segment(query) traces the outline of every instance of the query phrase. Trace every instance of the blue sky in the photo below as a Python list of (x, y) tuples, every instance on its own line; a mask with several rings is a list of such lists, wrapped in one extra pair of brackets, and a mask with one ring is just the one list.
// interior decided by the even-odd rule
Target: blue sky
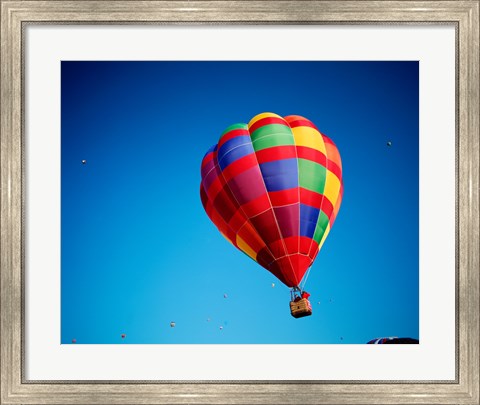
[[(380, 336), (419, 337), (418, 138), (418, 62), (61, 62), (61, 342), (129, 344), (223, 343), (360, 344)], [(247, 121), (261, 112), (273, 112), (283, 116), (297, 114), (308, 118), (337, 144), (343, 161), (344, 198), (337, 220), (311, 270), (306, 287), (311, 294), (314, 315), (296, 320), (289, 313), (289, 289), (263, 268), (227, 243), (207, 217), (199, 198), (200, 166), (203, 155), (229, 125)]]

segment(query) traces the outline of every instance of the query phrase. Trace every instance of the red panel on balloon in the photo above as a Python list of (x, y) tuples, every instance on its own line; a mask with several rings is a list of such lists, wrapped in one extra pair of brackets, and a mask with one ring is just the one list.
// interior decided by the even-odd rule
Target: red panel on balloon
[(301, 203), (318, 209), (321, 205), (323, 199), (323, 195), (310, 190), (304, 188), (300, 188), (300, 201)]
[(241, 206), (241, 208), (244, 212), (247, 218), (251, 218), (264, 212), (270, 209), (271, 207), (270, 201), (267, 193), (265, 193), (254, 200), (253, 200)]
[(333, 207), (332, 203), (327, 199), (329, 198), (323, 198), (322, 201), (321, 205), (321, 209), (327, 216), (329, 219), (331, 216), (333, 211)]
[(241, 173), (237, 174), (227, 183), (233, 194), (240, 205), (243, 205), (255, 199), (265, 193), (266, 191), (259, 167), (255, 166)]
[(315, 149), (303, 146), (297, 146), (297, 150), (298, 158), (300, 158), (312, 161), (322, 165), (322, 166), (326, 167), (327, 161), (327, 157), (321, 152)]
[(277, 277), (289, 287), (293, 287), (298, 285), (301, 280), (299, 279), (294, 271), (291, 260), (290, 261), (289, 256), (285, 256), (278, 259), (270, 265), (269, 269), (273, 274), (278, 273)]
[(274, 216), (272, 209), (269, 210), (257, 216), (250, 219), (250, 221), (261, 237), (265, 242), (272, 252), (275, 257), (280, 257), (286, 254), (285, 247), (284, 249), (283, 245), (280, 240), (281, 239), (280, 234), (278, 229), (278, 225)]
[(274, 208), (274, 212), (280, 229), (281, 234), (283, 238), (299, 235), (299, 220), (300, 216), (299, 209), (300, 209), (299, 204), (295, 204), (286, 206)]
[(267, 245), (272, 252), (276, 259), (280, 258), (278, 257), (286, 256), (288, 253), (286, 249), (285, 243), (283, 239), (278, 239), (278, 240), (268, 243)]
[(284, 237), (283, 241), (284, 242), (288, 254), (296, 254), (299, 250), (299, 237), (297, 236)]
[(261, 239), (259, 237), (255, 230), (248, 223), (238, 231), (238, 236), (241, 238), (258, 254), (259, 251), (265, 247), (265, 245)]
[(241, 136), (249, 135), (249, 133), (248, 129), (235, 129), (223, 134), (218, 143), (218, 149), (225, 143), (229, 140), (236, 137)]
[(305, 237), (300, 237), (300, 243), (299, 252), (305, 255), (308, 255), (312, 247), (312, 245), (317, 246), (314, 248), (318, 248), (318, 244), (312, 239)]
[(259, 164), (276, 160), (295, 158), (297, 157), (296, 147), (292, 145), (285, 146), (279, 146), (267, 148), (260, 150), (256, 152), (256, 156)]
[(239, 174), (244, 172), (254, 166), (257, 166), (257, 160), (254, 153), (243, 157), (232, 163), (224, 169), (222, 173), (223, 179), (227, 182), (232, 178)]
[(257, 262), (262, 266), (267, 269), (269, 269), (269, 266), (273, 261), (274, 263), (274, 259), (270, 251), (267, 247), (264, 247), (258, 252), (257, 257)]
[(225, 187), (217, 196), (213, 202), (213, 206), (219, 213), (226, 223), (228, 223), (237, 210), (238, 206), (235, 201), (229, 189)]
[(241, 228), (247, 221), (247, 219), (245, 215), (241, 209), (238, 209), (231, 218), (228, 224), (234, 231), (234, 232), (238, 232)]
[(299, 187), (277, 191), (272, 191), (268, 193), (271, 203), (273, 207), (288, 205), (294, 204), (299, 201)]
[(267, 117), (261, 119), (257, 121), (251, 126), (249, 127), (250, 133), (251, 134), (257, 129), (265, 125), (278, 124), (287, 126), (287, 124), (283, 118), (275, 117)]
[(300, 116), (289, 116), (285, 117), (286, 122), (287, 121), (291, 128), (302, 126), (310, 127), (316, 129), (318, 132), (318, 128), (310, 121)]

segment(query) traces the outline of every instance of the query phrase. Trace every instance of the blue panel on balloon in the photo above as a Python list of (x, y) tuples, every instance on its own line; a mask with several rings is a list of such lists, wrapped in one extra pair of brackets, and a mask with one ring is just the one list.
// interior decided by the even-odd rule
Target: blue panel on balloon
[(317, 222), (318, 217), (320, 210), (316, 208), (304, 204), (300, 204), (300, 235), (308, 237), (313, 238)]
[(296, 157), (291, 159), (284, 159), (259, 164), (266, 187), (269, 192), (285, 190), (298, 187), (298, 166)]

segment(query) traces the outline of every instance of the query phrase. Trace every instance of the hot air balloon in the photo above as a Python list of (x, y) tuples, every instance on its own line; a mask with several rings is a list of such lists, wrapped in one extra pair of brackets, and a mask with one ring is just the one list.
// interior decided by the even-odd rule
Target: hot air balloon
[(383, 338), (376, 338), (366, 343), (369, 344), (418, 344), (420, 340), (416, 339), (407, 337), (406, 338), (392, 337), (387, 337)]
[(303, 291), (307, 270), (311, 267), (331, 228), (339, 211), (343, 193), (342, 170), (340, 155), (334, 143), (306, 118), (295, 115), (282, 117), (273, 113), (263, 113), (254, 117), (248, 124), (240, 123), (229, 126), (222, 134), (217, 144), (208, 150), (202, 161), (200, 195), (203, 206), (207, 214), (223, 236), (233, 245), (270, 272), (292, 290), (291, 312), (294, 317), (311, 315), (311, 307), (307, 299), (300, 308), (292, 308), (295, 298), (300, 298)]

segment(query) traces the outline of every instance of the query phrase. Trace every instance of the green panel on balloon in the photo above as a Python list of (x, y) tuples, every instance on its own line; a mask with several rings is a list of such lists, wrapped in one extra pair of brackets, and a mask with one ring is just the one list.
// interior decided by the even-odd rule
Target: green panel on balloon
[(242, 123), (237, 123), (239, 124), (234, 124), (228, 127), (222, 134), (222, 135), (230, 131), (237, 129), (248, 129), (248, 126), (246, 124)]
[(321, 240), (329, 223), (329, 219), (326, 214), (322, 211), (320, 211), (320, 213), (314, 235), (313, 239), (319, 244)]
[(265, 136), (274, 135), (290, 135), (293, 140), (293, 135), (290, 127), (285, 125), (279, 124), (266, 124), (268, 125), (261, 126), (254, 130), (251, 134), (252, 141), (257, 140)]
[(298, 159), (299, 179), (299, 183), (300, 187), (322, 194), (324, 193), (325, 182), (326, 178), (326, 168), (319, 164), (310, 160), (300, 158)]
[(253, 144), (254, 148), (256, 151), (276, 146), (290, 145), (294, 145), (294, 138), (290, 128), (288, 126), (277, 124), (271, 124), (260, 127), (251, 133), (251, 137)]
[(278, 146), (290, 145), (294, 145), (294, 139), (292, 135), (280, 134), (269, 136), (265, 136), (253, 142), (253, 146), (255, 151), (257, 151), (268, 148)]

